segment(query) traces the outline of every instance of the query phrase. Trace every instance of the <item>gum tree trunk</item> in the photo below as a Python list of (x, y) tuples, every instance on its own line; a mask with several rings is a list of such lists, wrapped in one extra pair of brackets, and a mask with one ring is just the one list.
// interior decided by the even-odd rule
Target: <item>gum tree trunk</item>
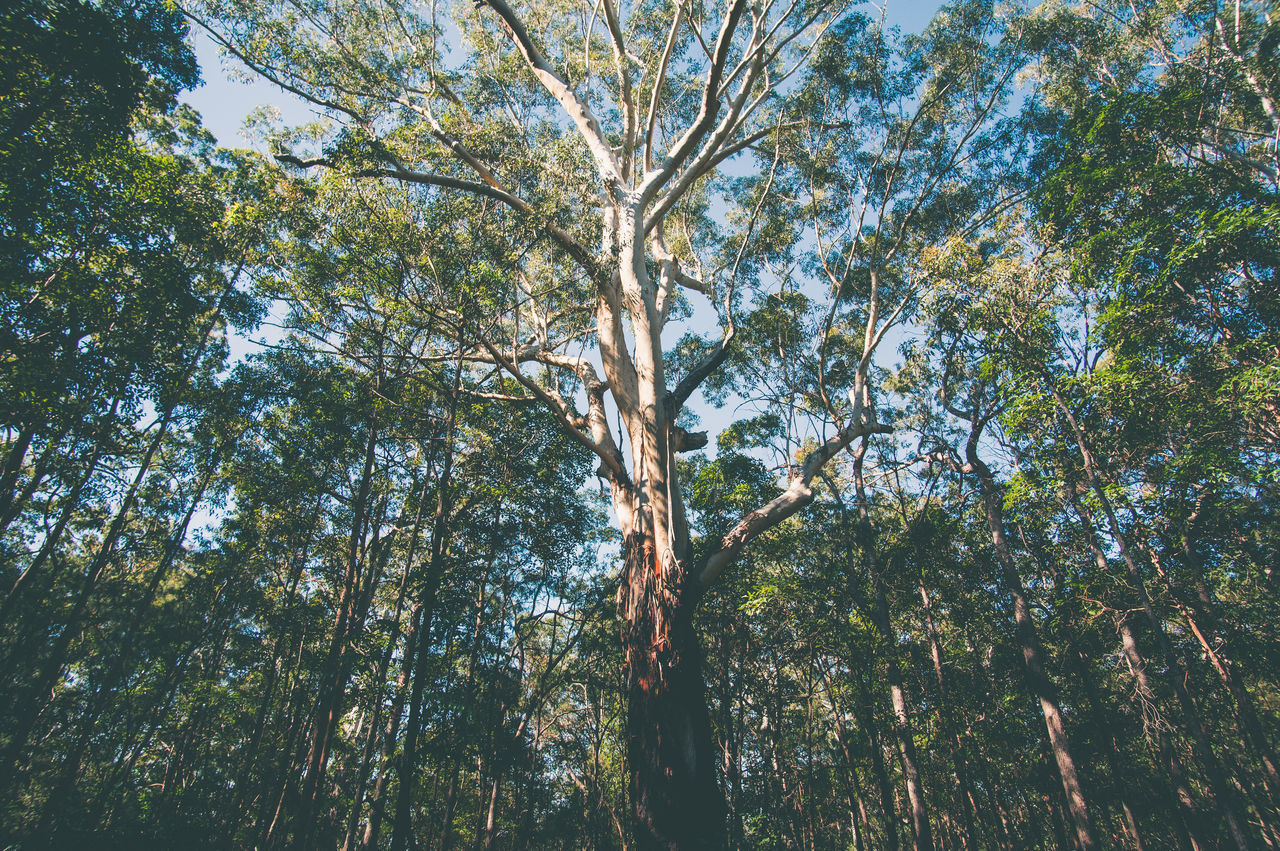
[(627, 744), (630, 790), (639, 849), (713, 849), (725, 846), (724, 801), (716, 780), (716, 755), (707, 711), (701, 670), (702, 652), (693, 626), (691, 607), (684, 604), (661, 582), (663, 575), (681, 574), (680, 564), (658, 558), (653, 541), (635, 532), (624, 543), (625, 584), (619, 589), (628, 691), (628, 725)]
[(997, 564), (1013, 605), (1015, 628), (1030, 686), (1039, 703), (1061, 783), (1067, 814), (1074, 832), (1075, 843), (1083, 851), (1093, 851), (1099, 847), (1086, 798), (1060, 705), (1058, 689), (1047, 673), (1044, 654), (1028, 593), (1022, 581), (1005, 530), (1003, 489), (997, 483), (991, 470), (978, 454), (983, 432), (996, 410), (982, 383), (978, 383), (970, 397), (972, 408), (968, 411), (959, 409), (944, 395), (944, 406), (952, 415), (970, 424), (964, 451), (964, 467), (952, 462), (957, 471), (974, 475), (978, 482), (980, 497)]
[(1003, 500), (989, 468), (976, 455), (976, 441), (971, 441), (968, 450), (968, 461), (979, 479), (981, 496), (998, 564), (1014, 605), (1015, 627), (1030, 683), (1040, 704), (1050, 745), (1059, 772), (1069, 816), (1074, 829), (1076, 842), (1083, 851), (1091, 851), (1098, 848), (1083, 788), (1059, 703), (1057, 688), (1047, 674), (1043, 652), (1027, 594), (1013, 560), (1004, 531)]

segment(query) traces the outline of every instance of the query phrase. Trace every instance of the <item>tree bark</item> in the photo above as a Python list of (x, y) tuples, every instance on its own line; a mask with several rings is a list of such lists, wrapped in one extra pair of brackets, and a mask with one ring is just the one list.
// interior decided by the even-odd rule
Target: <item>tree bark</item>
[(904, 777), (910, 811), (913, 840), (916, 851), (933, 851), (933, 842), (928, 810), (918, 769), (918, 759), (910, 717), (906, 702), (901, 671), (897, 657), (897, 642), (893, 634), (882, 573), (877, 571), (873, 579), (875, 588), (875, 619), (885, 651), (895, 735)]
[(679, 566), (659, 557), (652, 537), (635, 532), (624, 541), (624, 584), (620, 587), (628, 703), (627, 749), (630, 774), (630, 788), (639, 848), (678, 851), (721, 848), (725, 844), (723, 799), (715, 776), (716, 757), (706, 705), (702, 675), (702, 652), (693, 626), (691, 606), (679, 604), (679, 597), (662, 584), (661, 577), (680, 570)]
[(863, 711), (856, 720), (866, 730), (872, 761), (872, 767), (881, 803), (882, 824), (885, 832), (885, 847), (891, 851), (897, 851), (900, 847), (900, 838), (898, 832), (899, 821), (893, 786), (890, 779), (884, 756), (884, 748), (879, 727), (876, 722), (874, 702), (864, 681), (860, 681), (860, 694)]
[(341, 716), (343, 701), (353, 661), (353, 647), (363, 622), (363, 614), (360, 610), (361, 590), (360, 576), (364, 554), (362, 545), (369, 523), (369, 502), (379, 436), (378, 423), (370, 418), (361, 475), (352, 502), (353, 515), (341, 583), (338, 592), (332, 629), (315, 710), (296, 823), (296, 842), (303, 847), (309, 847), (315, 826), (317, 807), (323, 794), (332, 737)]
[(864, 566), (872, 578), (874, 598), (871, 615), (879, 633), (885, 657), (893, 716), (892, 724), (905, 783), (910, 813), (913, 842), (916, 851), (932, 851), (933, 841), (926, 801), (919, 776), (917, 756), (898, 658), (897, 640), (893, 632), (888, 606), (884, 576), (885, 565), (879, 565), (871, 552), (875, 539), (864, 482), (863, 463), (868, 446), (866, 438), (852, 451), (854, 481), (858, 503), (858, 536), (864, 555)]
[(951, 702), (944, 674), (942, 650), (937, 630), (933, 618), (931, 600), (922, 577), (918, 581), (938, 692), (938, 713), (951, 749), (951, 757), (963, 802), (961, 806), (961, 826), (965, 848), (977, 847), (976, 828), (982, 821), (969, 777), (965, 752), (957, 726), (950, 710)]

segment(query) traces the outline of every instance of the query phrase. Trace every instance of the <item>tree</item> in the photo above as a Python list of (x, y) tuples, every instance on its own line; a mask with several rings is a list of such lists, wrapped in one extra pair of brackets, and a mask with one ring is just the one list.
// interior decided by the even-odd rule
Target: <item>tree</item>
[[(21, 5), (4, 27), (0, 205), (5, 269), (0, 456), (0, 754), (4, 841), (37, 846), (624, 848), (922, 848), (1200, 847), (1280, 843), (1276, 742), (1280, 645), (1276, 564), (1274, 53), (1277, 31), (1264, 8), (1098, 2), (1023, 10), (963, 1), (911, 36), (847, 8), (726, 1), (719, 11), (686, 4), (413, 7), (355, 2), (232, 3), (196, 10), (232, 51), (326, 108), (338, 124), (269, 131), (277, 161), (214, 151), (192, 115), (167, 99), (193, 77), (173, 8), (141, 3)], [(253, 315), (245, 280), (282, 330), (228, 369), (224, 329)], [(740, 418), (697, 452), (698, 394)]]
[[(467, 327), (466, 359), (499, 368), (554, 415), (564, 431), (598, 458), (623, 538), (624, 576), (619, 599), (629, 692), (629, 758), (634, 815), (643, 842), (656, 847), (703, 847), (721, 843), (722, 819), (693, 618), (701, 598), (750, 541), (813, 501), (813, 479), (827, 462), (857, 437), (887, 430), (872, 414), (869, 374), (875, 346), (902, 311), (881, 308), (888, 289), (899, 300), (905, 288), (881, 280), (893, 258), (946, 208), (952, 222), (972, 214), (975, 197), (942, 176), (968, 162), (985, 165), (995, 137), (986, 133), (1007, 102), (1020, 51), (985, 3), (958, 5), (953, 29), (940, 25), (931, 38), (905, 47), (901, 80), (890, 47), (871, 20), (826, 3), (755, 4), (730, 0), (722, 8), (603, 3), (599, 10), (546, 4), (519, 11), (497, 0), (456, 12), (452, 25), (467, 47), (463, 56), (449, 51), (438, 7), (429, 16), (403, 6), (204, 4), (196, 17), (226, 49), (269, 79), (327, 109), (343, 128), (321, 152), (280, 154), (281, 162), (304, 169), (327, 168), (419, 186), (424, 198), (460, 195), (473, 224), (459, 227), (459, 246), (475, 243), (463, 231), (487, 228), (508, 246), (484, 292), (467, 280), (441, 280), (442, 306)], [(873, 127), (874, 142), (853, 148), (867, 177), (862, 221), (878, 235), (865, 240), (859, 226), (848, 232), (850, 260), (870, 250), (871, 288), (849, 292), (839, 274), (825, 303), (848, 337), (864, 341), (842, 380), (847, 393), (822, 399), (823, 438), (794, 467), (781, 493), (745, 513), (713, 545), (692, 549), (676, 457), (706, 441), (678, 424), (692, 394), (723, 367), (738, 332), (734, 317), (742, 289), (759, 282), (785, 287), (791, 268), (769, 269), (767, 257), (785, 258), (800, 231), (782, 224), (774, 180), (819, 151), (826, 121)], [(689, 339), (681, 350), (664, 341), (664, 329), (687, 308), (686, 291), (708, 298), (719, 314), (720, 340)], [(834, 98), (791, 98), (813, 57), (838, 76), (869, 62), (869, 75), (844, 81)], [(723, 167), (749, 155), (758, 159), (761, 171), (725, 196), (714, 179)], [(712, 207), (729, 204), (739, 210), (727, 234), (712, 225)], [(860, 310), (836, 313), (845, 298)]]

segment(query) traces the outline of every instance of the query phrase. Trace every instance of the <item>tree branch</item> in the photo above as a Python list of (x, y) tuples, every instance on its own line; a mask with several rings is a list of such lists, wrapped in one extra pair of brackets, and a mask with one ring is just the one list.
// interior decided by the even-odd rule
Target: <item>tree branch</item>
[(851, 442), (859, 437), (876, 433), (890, 433), (893, 427), (873, 422), (861, 422), (860, 404), (851, 424), (808, 454), (799, 472), (791, 481), (787, 489), (773, 500), (747, 514), (720, 540), (716, 550), (709, 555), (697, 575), (699, 586), (704, 589), (714, 583), (721, 573), (741, 552), (745, 545), (765, 531), (777, 525), (813, 501), (812, 481), (825, 464)]
[(622, 178), (618, 163), (611, 147), (607, 142), (599, 122), (586, 104), (578, 98), (566, 81), (559, 76), (535, 44), (523, 24), (505, 0), (487, 0), (488, 4), (504, 21), (516, 46), (536, 78), (559, 103), (573, 122), (587, 145), (606, 184), (616, 189), (621, 187)]
[[(413, 184), (453, 189), (491, 198), (535, 219), (549, 237), (570, 255), (594, 281), (599, 281), (605, 273), (594, 255), (571, 234), (549, 221), (529, 203), (496, 185), (433, 173), (415, 171), (393, 161), (391, 166), (359, 169), (351, 172), (352, 176), (394, 179)], [(279, 162), (303, 169), (323, 167), (338, 170), (340, 165), (327, 157), (303, 159), (291, 154), (277, 154), (273, 157)]]
[(620, 455), (615, 447), (611, 453), (608, 447), (582, 432), (573, 422), (579, 418), (561, 399), (557, 399), (521, 372), (516, 363), (500, 354), (494, 345), (483, 335), (479, 335), (479, 342), (496, 363), (543, 403), (555, 416), (557, 422), (565, 433), (598, 456), (613, 481), (619, 484), (630, 483)]
[(664, 160), (660, 169), (647, 174), (639, 190), (643, 207), (670, 179), (693, 152), (704, 137), (714, 126), (720, 107), (719, 89), (735, 31), (746, 4), (746, 0), (729, 0), (729, 5), (716, 42), (698, 114), (693, 123)]

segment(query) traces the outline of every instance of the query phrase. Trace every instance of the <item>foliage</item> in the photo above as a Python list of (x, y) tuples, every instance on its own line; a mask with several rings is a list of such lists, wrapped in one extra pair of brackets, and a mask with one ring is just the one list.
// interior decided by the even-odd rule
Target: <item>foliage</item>
[[(276, 133), (277, 160), (219, 151), (174, 95), (197, 79), (179, 11), (164, 3), (23, 2), (0, 12), (0, 350), (0, 844), (6, 847), (361, 848), (619, 848), (655, 845), (655, 820), (637, 766), (655, 729), (709, 760), (712, 790), (672, 780), (714, 825), (661, 847), (870, 848), (1258, 847), (1280, 843), (1280, 608), (1277, 114), (1279, 23), (1264, 4), (1053, 2), (1028, 11), (969, 1), (942, 8), (922, 34), (904, 35), (862, 9), (767, 5), (564, 4), (207, 3), (192, 11), (249, 64), (327, 107), (337, 126)], [(732, 57), (713, 96), (733, 119), (643, 205), (627, 192), (662, 165), (702, 106), (721, 29)], [(248, 328), (268, 309), (281, 329), (231, 364), (228, 328)], [(670, 677), (680, 712), (637, 702), (638, 689)], [(655, 539), (627, 510), (663, 511), (671, 531)], [(636, 245), (618, 236), (628, 214), (649, 220)], [(655, 105), (652, 132), (627, 107)]]

